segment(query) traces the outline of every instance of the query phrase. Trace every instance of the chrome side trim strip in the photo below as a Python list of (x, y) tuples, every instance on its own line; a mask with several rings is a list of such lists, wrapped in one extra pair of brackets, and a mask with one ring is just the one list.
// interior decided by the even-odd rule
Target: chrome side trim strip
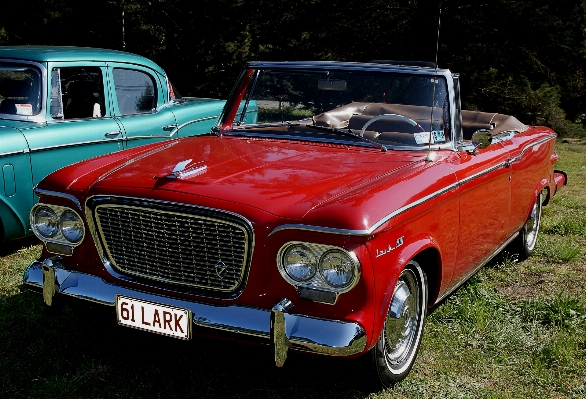
[(460, 186), (476, 179), (489, 173), (504, 167), (508, 167), (510, 165), (509, 161), (505, 161), (479, 172), (461, 180), (461, 181), (456, 184)]
[(519, 155), (509, 160), (509, 163), (512, 163), (518, 161), (522, 158), (526, 151), (527, 151), (531, 148), (553, 139), (557, 136), (556, 134), (552, 134), (539, 140), (534, 143), (523, 148)]
[(125, 140), (122, 138), (117, 138), (115, 139), (109, 139), (97, 140), (81, 142), (62, 144), (44, 147), (40, 147), (32, 148), (29, 152), (38, 152), (62, 148), (75, 147), (95, 144), (110, 143), (121, 142)]
[[(109, 283), (96, 276), (64, 269), (58, 259), (51, 259), (51, 262), (42, 262), (36, 261), (30, 264), (23, 276), (23, 285), (40, 292), (46, 285), (47, 296), (54, 300), (54, 295), (61, 294), (109, 306), (115, 306), (116, 294), (143, 300), (191, 310), (193, 315), (193, 326), (236, 334), (242, 338), (251, 337), (260, 338), (270, 345), (271, 331), (271, 315), (274, 310), (251, 307), (243, 305), (221, 305), (196, 302), (148, 293)], [(283, 321), (275, 332), (280, 334), (289, 347), (296, 350), (335, 356), (347, 356), (360, 353), (365, 350), (367, 337), (364, 328), (357, 323), (321, 318), (298, 314), (283, 313)], [(43, 274), (49, 276), (50, 280), (44, 285)]]
[(169, 135), (145, 135), (143, 136), (130, 136), (126, 138), (127, 141), (131, 141), (149, 139), (169, 139), (173, 138)]
[(219, 118), (219, 115), (215, 116), (210, 116), (193, 120), (184, 123), (176, 127), (170, 132), (169, 137), (173, 137), (178, 131), (184, 127), (194, 123), (210, 120), (214, 120)]
[(426, 196), (403, 207), (398, 209), (380, 220), (371, 227), (363, 230), (350, 230), (324, 227), (299, 224), (289, 224), (280, 226), (272, 230), (268, 236), (270, 236), (280, 231), (294, 229), (299, 230), (319, 232), (342, 235), (365, 236), (369, 236), (381, 226), (393, 218), (411, 209), (443, 194), (463, 184), (462, 182), (457, 182)]
[(14, 151), (8, 152), (0, 153), (0, 158), (10, 156), (12, 155), (23, 154), (29, 153), (30, 151), (27, 147), (26, 149)]
[(35, 187), (34, 191), (37, 196), (43, 195), (52, 196), (63, 198), (67, 199), (75, 203), (80, 211), (84, 210), (83, 209), (80, 202), (73, 196), (69, 194), (58, 192), (36, 188)]
[(400, 208), (381, 219), (368, 229), (360, 230), (350, 230), (300, 224), (288, 224), (277, 227), (270, 232), (268, 236), (284, 230), (298, 230), (309, 231), (342, 235), (361, 236), (369, 236), (380, 227), (395, 217), (413, 208), (431, 200), (451, 190), (459, 187), (467, 183), (502, 167), (510, 167), (511, 163), (520, 160), (525, 152), (530, 148), (548, 141), (556, 137), (556, 135), (550, 135), (524, 147), (520, 154), (513, 158), (476, 173), (458, 182), (453, 183), (448, 186)]

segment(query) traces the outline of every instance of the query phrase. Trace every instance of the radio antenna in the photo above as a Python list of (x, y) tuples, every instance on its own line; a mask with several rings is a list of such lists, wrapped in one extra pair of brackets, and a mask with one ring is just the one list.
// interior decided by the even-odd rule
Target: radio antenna
[(425, 160), (428, 162), (432, 162), (436, 156), (432, 155), (431, 148), (433, 125), (433, 116), (435, 104), (436, 79), (438, 67), (439, 40), (440, 35), (441, 19), (441, 0), (438, 0), (438, 7), (437, 30), (436, 44), (435, 61), (435, 69), (432, 93), (432, 100), (430, 120), (430, 134), (428, 142), (428, 152), (427, 156)]

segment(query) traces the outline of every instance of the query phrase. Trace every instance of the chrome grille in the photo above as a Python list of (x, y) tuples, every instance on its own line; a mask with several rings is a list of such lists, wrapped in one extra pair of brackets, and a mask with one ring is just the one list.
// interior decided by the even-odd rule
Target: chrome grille
[(217, 217), (223, 215), (201, 215), (117, 204), (105, 204), (95, 207), (96, 224), (111, 263), (120, 272), (173, 284), (178, 284), (226, 292), (234, 291), (243, 281), (246, 269), (249, 239), (247, 229), (239, 223)]

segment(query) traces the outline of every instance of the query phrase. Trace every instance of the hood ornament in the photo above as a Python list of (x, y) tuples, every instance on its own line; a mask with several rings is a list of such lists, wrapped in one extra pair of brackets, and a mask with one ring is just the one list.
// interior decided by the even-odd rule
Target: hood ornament
[(188, 168), (186, 166), (192, 163), (192, 159), (188, 159), (180, 162), (176, 165), (170, 174), (162, 176), (155, 176), (156, 179), (162, 177), (172, 179), (180, 179), (185, 178), (204, 173), (207, 169), (207, 166), (202, 164), (204, 161), (197, 162)]

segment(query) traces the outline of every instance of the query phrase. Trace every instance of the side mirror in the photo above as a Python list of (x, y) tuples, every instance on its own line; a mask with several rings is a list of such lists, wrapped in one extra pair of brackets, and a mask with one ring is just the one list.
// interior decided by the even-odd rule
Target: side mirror
[(472, 143), (475, 149), (479, 148), (482, 149), (487, 148), (492, 142), (492, 134), (487, 130), (477, 130), (472, 136)]

